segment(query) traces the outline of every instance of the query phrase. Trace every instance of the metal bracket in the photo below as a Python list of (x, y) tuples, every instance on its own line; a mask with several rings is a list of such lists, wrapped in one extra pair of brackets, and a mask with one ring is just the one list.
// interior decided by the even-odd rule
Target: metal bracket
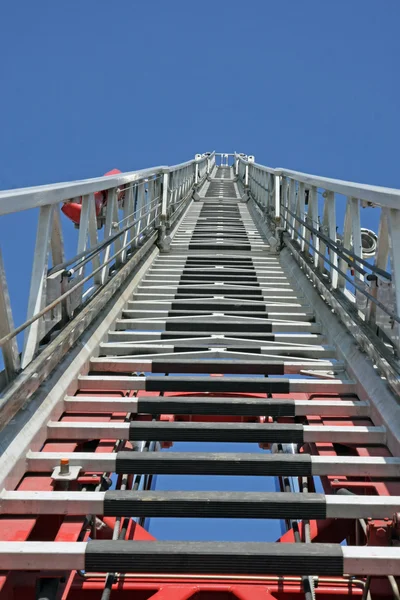
[(52, 480), (57, 481), (73, 481), (77, 479), (82, 468), (81, 466), (69, 466), (68, 471), (64, 474), (60, 473), (61, 465), (54, 468), (51, 476)]

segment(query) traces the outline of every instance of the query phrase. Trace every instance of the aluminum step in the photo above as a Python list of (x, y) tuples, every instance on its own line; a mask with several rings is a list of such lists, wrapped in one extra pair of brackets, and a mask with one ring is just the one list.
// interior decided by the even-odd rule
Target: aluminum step
[(179, 518), (227, 518), (242, 519), (244, 514), (248, 519), (317, 519), (338, 518), (349, 519), (372, 518), (380, 519), (391, 518), (400, 504), (400, 496), (334, 495), (272, 492), (154, 491), (110, 490), (105, 492), (84, 492), (66, 491), (52, 492), (30, 491), (4, 491), (0, 493), (0, 506), (3, 515), (64, 515), (75, 516), (89, 514), (112, 516)]
[(114, 357), (104, 357), (92, 358), (90, 362), (90, 371), (94, 373), (104, 372), (129, 373), (140, 371), (154, 373), (187, 373), (252, 374), (276, 375), (297, 374), (307, 369), (326, 371), (339, 372), (344, 371), (344, 363), (339, 361), (324, 359), (315, 360), (305, 359), (296, 361), (266, 360), (262, 356), (247, 360), (241, 360), (230, 357), (225, 359), (223, 352), (216, 352), (221, 357), (217, 359), (207, 357), (210, 355), (206, 352), (201, 352), (198, 358), (189, 358), (177, 357), (153, 358), (152, 360)]
[(178, 396), (174, 397), (158, 396), (127, 398), (108, 398), (104, 396), (67, 396), (64, 400), (64, 407), (66, 411), (77, 412), (120, 412), (159, 415), (165, 414), (186, 415), (223, 415), (289, 417), (312, 415), (344, 417), (365, 417), (369, 415), (369, 403), (356, 400), (296, 400), (290, 399), (280, 400), (260, 398), (222, 397), (214, 397)]
[(222, 423), (194, 422), (134, 421), (130, 423), (108, 422), (71, 422), (60, 421), (48, 423), (47, 428), (48, 439), (56, 440), (65, 439), (76, 440), (99, 439), (120, 439), (132, 441), (212, 442), (257, 443), (261, 444), (282, 443), (312, 443), (327, 442), (348, 445), (362, 444), (367, 446), (384, 445), (386, 441), (386, 431), (385, 427), (365, 426), (318, 426), (295, 424), (267, 423)]
[(126, 573), (169, 574), (296, 575), (314, 575), (341, 576), (347, 573), (375, 576), (400, 575), (400, 549), (396, 547), (368, 546), (362, 547), (323, 543), (303, 544), (293, 544), (246, 542), (172, 542), (124, 540), (118, 541), (92, 540), (88, 542), (0, 542), (0, 560), (3, 570), (40, 570), (49, 571), (49, 565), (53, 565), (55, 570), (83, 570), (87, 573)]
[(351, 456), (311, 456), (307, 454), (293, 454), (245, 453), (154, 452), (146, 453), (131, 451), (122, 451), (115, 453), (75, 452), (51, 452), (27, 452), (27, 470), (33, 472), (42, 472), (51, 471), (60, 464), (61, 459), (68, 459), (70, 466), (79, 466), (83, 471), (94, 472), (114, 472), (118, 474), (208, 475), (251, 476), (353, 476), (357, 477), (400, 478), (400, 458), (372, 456), (367, 457)]
[(351, 380), (329, 379), (293, 379), (252, 377), (227, 377), (187, 376), (183, 377), (175, 376), (166, 377), (153, 375), (146, 377), (140, 377), (120, 375), (112, 376), (105, 375), (100, 376), (90, 375), (78, 377), (79, 390), (136, 390), (172, 392), (207, 392), (219, 393), (223, 392), (246, 393), (275, 393), (288, 394), (296, 392), (313, 393), (329, 393), (356, 394), (356, 383)]

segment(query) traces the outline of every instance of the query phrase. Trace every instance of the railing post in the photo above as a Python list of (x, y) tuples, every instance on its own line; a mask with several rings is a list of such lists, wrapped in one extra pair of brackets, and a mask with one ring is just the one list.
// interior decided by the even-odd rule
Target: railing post
[[(387, 269), (388, 259), (390, 250), (389, 245), (388, 209), (383, 209), (382, 208), (378, 233), (378, 238), (377, 249), (374, 264), (374, 266), (385, 271)], [(377, 307), (374, 302), (370, 302), (367, 314), (367, 319), (372, 326), (376, 325), (376, 311)], [(376, 281), (374, 285), (372, 285), (371, 294), (376, 300), (378, 296), (378, 281)]]
[[(394, 312), (398, 315), (400, 315), (400, 295), (398, 286), (400, 285), (400, 210), (390, 209), (388, 213), (389, 246), (391, 255), (392, 287), (394, 298)], [(400, 345), (399, 324), (400, 323), (394, 322), (393, 326), (396, 332), (395, 341), (398, 349)]]
[[(116, 193), (116, 189), (109, 189), (108, 193), (106, 209), (106, 218), (104, 234), (104, 242), (112, 235), (113, 231), (113, 224), (115, 217), (115, 209), (117, 200)], [(101, 282), (103, 285), (107, 282), (108, 278), (109, 269), (110, 265), (106, 264), (103, 268), (101, 272)], [(105, 263), (109, 258), (111, 254), (111, 243), (105, 249), (103, 257), (103, 263)]]
[[(324, 217), (326, 217), (326, 222), (324, 218), (324, 224), (326, 227), (326, 231), (324, 231), (332, 242), (336, 244), (336, 221), (335, 198), (335, 193), (330, 191), (326, 193), (324, 212)], [(336, 289), (338, 285), (338, 271), (334, 267), (338, 268), (338, 258), (337, 253), (330, 249), (329, 252), (330, 261), (332, 264), (330, 268), (331, 282), (332, 287)], [(320, 267), (322, 271), (324, 260), (320, 256)], [(323, 247), (325, 255), (325, 244)], [(322, 243), (321, 248), (322, 250)]]
[(164, 172), (163, 177), (163, 184), (162, 203), (161, 214), (161, 218), (165, 220), (167, 219), (168, 201), (168, 192), (169, 178), (169, 174), (168, 172)]
[(280, 220), (280, 178), (279, 174), (274, 176), (275, 184), (275, 220), (276, 224), (279, 224)]
[[(79, 254), (86, 250), (88, 238), (89, 222), (91, 214), (90, 213), (90, 203), (91, 199), (89, 194), (82, 197), (82, 207), (80, 221), (79, 226), (79, 230), (77, 250), (77, 254)], [(78, 275), (83, 277), (84, 275), (85, 268), (83, 265), (78, 271)]]
[[(134, 211), (133, 192), (133, 188), (131, 183), (125, 191), (124, 206), (123, 210), (124, 222), (124, 227), (130, 225), (135, 219)], [(132, 239), (132, 230), (129, 230), (124, 233), (122, 243), (123, 247), (128, 245), (129, 239)], [(122, 262), (126, 262), (128, 248), (127, 247), (123, 250), (121, 258)]]
[[(342, 247), (350, 251), (351, 233), (351, 201), (349, 197), (347, 200), (344, 222), (342, 243)], [(339, 269), (344, 273), (346, 273), (349, 267), (348, 260), (340, 257), (339, 264)], [(338, 273), (338, 287), (340, 290), (344, 290), (346, 285), (346, 281), (342, 275)]]
[(170, 237), (166, 235), (166, 229), (168, 214), (168, 198), (169, 176), (169, 172), (165, 171), (163, 174), (162, 189), (162, 200), (160, 220), (159, 233), (158, 241), (157, 243), (161, 253), (166, 253), (170, 251), (170, 245), (171, 241)]
[[(53, 217), (54, 205), (47, 205), (40, 208), (32, 271), (27, 316), (27, 320), (31, 318), (42, 309), (43, 300), (45, 293), (48, 261), (49, 247)], [(25, 330), (24, 347), (22, 355), (21, 366), (23, 370), (32, 360), (39, 345), (40, 329), (41, 320), (38, 319)]]
[[(0, 338), (4, 337), (14, 330), (14, 326), (8, 289), (4, 266), (2, 258), (1, 248), (0, 251)], [(1, 347), (2, 351), (7, 381), (9, 383), (15, 376), (19, 370), (20, 364), (17, 342), (15, 337)]]
[(288, 218), (289, 218), (290, 228), (290, 233), (291, 239), (294, 239), (295, 233), (296, 222), (295, 218), (296, 202), (296, 183), (294, 179), (290, 179), (289, 188), (289, 204), (291, 213)]
[[(360, 215), (360, 203), (359, 199), (355, 198), (350, 198), (351, 208), (351, 213), (352, 235), (352, 247), (353, 253), (362, 258), (361, 230)], [(356, 279), (363, 280), (365, 277), (356, 270), (355, 269), (354, 276)]]
[[(296, 217), (304, 221), (305, 219), (305, 186), (303, 182), (299, 182), (298, 189), (298, 194), (296, 210)], [(296, 237), (299, 244), (302, 250), (304, 250), (305, 243), (303, 238), (305, 237), (305, 226), (298, 221), (296, 221), (296, 230), (297, 234)]]

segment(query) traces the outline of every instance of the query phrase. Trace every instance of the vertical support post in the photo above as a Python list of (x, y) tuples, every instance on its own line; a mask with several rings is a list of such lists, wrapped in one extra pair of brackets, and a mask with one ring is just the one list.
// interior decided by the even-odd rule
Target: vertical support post
[[(394, 296), (394, 305), (395, 309), (394, 312), (398, 315), (400, 315), (400, 294), (397, 287), (400, 285), (400, 211), (395, 209), (388, 209), (388, 219), (389, 247), (391, 263), (392, 281), (392, 288)], [(396, 333), (395, 338), (395, 342), (398, 349), (400, 345), (399, 323), (395, 322), (394, 325)]]
[[(117, 192), (115, 189), (115, 200), (113, 203), (113, 215), (112, 234), (116, 234), (120, 230), (119, 217), (119, 208)], [(122, 236), (120, 236), (115, 239), (114, 243), (114, 247), (115, 253), (121, 251), (123, 246), (122, 241)], [(116, 264), (120, 266), (122, 263), (122, 251), (115, 257)]]
[(138, 221), (135, 230), (135, 235), (136, 239), (135, 244), (137, 248), (139, 246), (139, 242), (140, 234), (142, 230), (143, 211), (144, 203), (144, 195), (145, 197), (144, 188), (144, 180), (138, 182), (137, 191), (137, 206), (136, 217)]
[(296, 183), (294, 179), (290, 179), (289, 188), (289, 205), (291, 213), (294, 213), (289, 215), (290, 231), (291, 239), (294, 239), (296, 223), (294, 214), (296, 209)]
[[(54, 206), (50, 245), (51, 251), (51, 263), (53, 268), (61, 264), (65, 261), (63, 237), (60, 216), (59, 208)], [(68, 287), (67, 279), (62, 276), (60, 281), (60, 273), (54, 273), (46, 278), (46, 291), (44, 303), (47, 305), (66, 291)], [(55, 324), (68, 317), (67, 307), (68, 299), (64, 299), (60, 304), (44, 315), (42, 323), (44, 327), (43, 335), (53, 328)]]
[[(374, 263), (376, 267), (386, 271), (387, 270), (387, 266), (389, 254), (389, 239), (388, 216), (388, 209), (382, 207), (378, 235), (377, 249)], [(376, 304), (373, 302), (369, 302), (368, 307), (367, 319), (371, 325), (376, 325)], [(371, 290), (371, 293), (376, 299), (378, 295), (378, 289), (377, 285), (374, 285)]]
[[(169, 215), (169, 208), (168, 204), (169, 196), (169, 188), (170, 182), (174, 176), (167, 171), (163, 173), (162, 186), (162, 190), (161, 210), (159, 232), (158, 245), (162, 253), (167, 253), (170, 249), (170, 238), (166, 236), (166, 232), (167, 222)], [(173, 196), (172, 193), (170, 200)]]
[[(86, 250), (87, 243), (88, 239), (88, 235), (90, 215), (90, 195), (84, 195), (82, 199), (82, 207), (80, 220), (79, 225), (79, 232), (78, 239), (77, 254), (79, 254)], [(85, 268), (81, 267), (78, 272), (78, 276), (84, 276), (84, 272)], [(83, 290), (81, 288), (80, 293), (82, 294)]]
[(148, 181), (146, 199), (145, 213), (147, 213), (146, 226), (146, 232), (147, 234), (151, 225), (152, 212), (152, 203), (154, 199), (155, 194), (154, 193), (154, 181), (151, 177)]
[[(106, 218), (104, 234), (104, 241), (111, 237), (112, 232), (113, 228), (113, 221), (115, 212), (114, 208), (116, 201), (116, 191), (117, 190), (113, 189), (108, 190), (108, 195), (106, 209)], [(104, 285), (108, 278), (109, 266), (108, 264), (103, 267), (101, 274), (101, 284)], [(111, 253), (111, 243), (105, 249), (103, 257), (104, 264), (109, 258)]]
[[(309, 191), (309, 197), (307, 217), (307, 222), (309, 226), (317, 230), (319, 226), (318, 217), (318, 203), (317, 188), (313, 185)], [(305, 231), (305, 237), (308, 243), (310, 242), (312, 237), (314, 249), (313, 262), (315, 267), (317, 267), (319, 260), (319, 253), (320, 240), (318, 235), (314, 234), (307, 228)], [(311, 254), (310, 244), (305, 243), (305, 251), (309, 254)]]
[(288, 206), (288, 181), (286, 177), (282, 177), (282, 204), (284, 209), (282, 226), (287, 230), (287, 220), (288, 214), (287, 210)]
[(275, 220), (277, 224), (280, 222), (280, 176), (278, 175), (274, 175), (275, 193)]
[[(98, 243), (97, 224), (97, 220), (94, 194), (90, 194), (88, 204), (89, 202), (89, 215), (88, 230), (90, 245), (90, 247), (95, 247)], [(92, 260), (92, 269), (95, 270), (100, 267), (100, 253), (97, 253)], [(102, 275), (100, 271), (94, 276), (93, 283), (95, 285), (100, 285), (101, 283)]]
[[(358, 256), (362, 257), (361, 229), (360, 218), (360, 204), (359, 200), (355, 198), (350, 198), (351, 215), (352, 237), (352, 249), (354, 253)], [(359, 280), (363, 280), (364, 276), (356, 270), (353, 276)], [(354, 264), (359, 264), (356, 260)]]
[(162, 198), (161, 217), (165, 222), (167, 218), (168, 208), (168, 194), (169, 178), (169, 174), (170, 173), (166, 172), (163, 174), (162, 193)]
[[(329, 192), (326, 201), (327, 205), (328, 229), (328, 234), (329, 238), (336, 242), (336, 213), (335, 196), (334, 192)], [(336, 269), (332, 269), (331, 276), (332, 287), (336, 290), (338, 283), (338, 272)], [(334, 267), (338, 267), (338, 257), (336, 252), (331, 251), (330, 255), (331, 261)]]
[[(125, 190), (125, 194), (123, 211), (123, 215), (124, 221), (123, 220), (124, 227), (128, 227), (134, 220), (133, 193), (133, 189), (132, 184), (129, 184), (129, 187)], [(131, 230), (127, 230), (123, 235), (122, 244), (123, 247), (127, 246), (130, 236), (132, 240), (132, 234)], [(126, 247), (123, 251), (121, 257), (121, 261), (125, 263), (127, 256), (127, 252), (128, 248)]]
[[(350, 249), (351, 235), (351, 207), (350, 198), (347, 201), (345, 216), (344, 221), (343, 235), (342, 246), (346, 249)], [(348, 268), (348, 261), (340, 257), (339, 263), (339, 267), (341, 271), (346, 272)], [(339, 274), (338, 277), (338, 289), (344, 290), (345, 286), (345, 280), (343, 276)]]
[[(6, 277), (1, 250), (0, 248), (0, 338), (4, 337), (14, 330), (14, 325), (12, 316), (11, 305), (8, 290)], [(3, 345), (1, 349), (2, 351), (5, 369), (6, 377), (8, 383), (15, 377), (20, 367), (20, 363), (17, 343), (16, 338), (12, 338), (10, 341)]]
[[(303, 182), (299, 182), (298, 191), (297, 205), (296, 210), (296, 217), (301, 218), (299, 219), (305, 220), (305, 187)], [(298, 232), (300, 228), (300, 233), (301, 237), (297, 235), (301, 249), (304, 250), (305, 244), (304, 240), (305, 234), (305, 226), (298, 221), (296, 221), (296, 231)]]
[[(49, 246), (54, 209), (54, 205), (49, 205), (40, 208), (35, 247), (29, 296), (27, 316), (27, 320), (31, 318), (41, 310), (45, 293), (48, 262)], [(40, 325), (40, 319), (38, 319), (25, 330), (24, 347), (22, 355), (21, 366), (23, 370), (32, 360), (39, 345)]]
[(249, 178), (249, 166), (250, 165), (246, 164), (245, 169), (245, 185), (248, 186)]

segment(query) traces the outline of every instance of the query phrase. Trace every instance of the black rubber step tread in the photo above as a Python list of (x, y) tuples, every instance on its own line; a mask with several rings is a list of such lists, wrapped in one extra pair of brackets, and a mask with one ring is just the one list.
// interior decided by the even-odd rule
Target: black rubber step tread
[(204, 256), (188, 256), (186, 260), (186, 264), (203, 262), (206, 263), (219, 263), (217, 264), (224, 263), (231, 264), (236, 262), (241, 263), (246, 263), (254, 265), (253, 259), (250, 257), (245, 257), (235, 256), (231, 257), (225, 256), (216, 256), (210, 257)]
[(191, 239), (195, 241), (209, 240), (217, 240), (222, 241), (225, 239), (243, 241), (249, 242), (248, 235), (245, 229), (239, 230), (226, 230), (218, 229), (218, 235), (214, 232), (209, 232), (209, 230), (202, 229), (201, 227), (196, 227), (193, 231)]
[[(203, 266), (222, 265), (226, 265), (230, 267), (237, 265), (243, 266), (247, 268), (250, 267), (256, 267), (257, 265), (251, 258), (241, 257), (232, 258), (226, 257), (205, 257), (199, 256), (197, 257), (190, 257), (186, 260), (185, 265), (190, 267), (205, 265)], [(262, 263), (259, 264), (262, 266)]]
[(164, 441), (187, 442), (191, 441), (202, 442), (212, 441), (217, 442), (255, 443), (304, 443), (304, 429), (302, 424), (254, 423), (222, 423), (196, 422), (132, 421), (129, 428), (129, 441)]
[(247, 290), (243, 294), (239, 289), (234, 292), (230, 291), (230, 292), (221, 291), (210, 292), (204, 295), (195, 293), (188, 288), (187, 287), (185, 292), (176, 293), (174, 296), (174, 300), (186, 299), (193, 300), (191, 299), (201, 300), (205, 295), (205, 299), (213, 299), (214, 295), (219, 296), (226, 299), (244, 300), (248, 300), (252, 302), (257, 302), (261, 304), (268, 301), (268, 299), (265, 300), (263, 294), (246, 294)]
[(251, 519), (326, 519), (326, 502), (324, 494), (284, 493), (280, 492), (265, 493), (253, 492), (227, 492), (219, 491), (215, 492), (177, 491), (124, 491), (114, 490), (105, 492), (104, 505), (104, 516), (159, 517), (176, 518), (241, 518), (245, 517)]
[(197, 358), (189, 359), (180, 357), (176, 359), (152, 358), (152, 373), (186, 373), (206, 373), (235, 374), (239, 373), (248, 374), (269, 374), (284, 375), (284, 364), (282, 360), (276, 361), (269, 359), (262, 361), (235, 359), (221, 360)]
[(87, 545), (85, 555), (85, 572), (156, 573), (223, 574), (264, 575), (327, 575), (336, 576), (343, 575), (344, 563), (342, 550), (340, 544), (293, 544), (246, 542), (227, 542), (125, 541), (114, 541), (90, 540)]
[[(229, 280), (224, 285), (223, 280), (218, 281), (215, 286), (222, 285), (226, 286), (231, 285), (239, 286), (241, 288), (259, 288), (261, 284), (257, 281), (245, 281), (241, 279), (234, 278), (233, 280)], [(214, 280), (212, 277), (208, 277), (208, 280), (203, 281), (201, 280), (197, 280), (194, 276), (193, 278), (187, 279), (183, 281), (181, 278), (177, 284), (179, 288), (180, 286), (197, 285), (202, 286), (207, 285), (214, 285)], [(169, 278), (165, 277), (162, 282), (160, 280), (160, 284), (164, 284)]]
[(173, 397), (159, 396), (161, 397), (150, 396), (148, 397), (138, 398), (138, 413), (152, 414), (155, 415), (161, 414), (192, 415), (231, 415), (254, 416), (291, 417), (295, 417), (295, 404), (294, 400), (280, 400), (245, 398), (207, 398), (209, 397), (198, 398), (189, 396)]
[(116, 454), (116, 474), (133, 474), (208, 475), (251, 476), (312, 476), (312, 465), (311, 456), (306, 454), (297, 454), (239, 453), (155, 452), (144, 453), (132, 451), (121, 451)]
[(174, 330), (175, 331), (211, 331), (215, 333), (220, 332), (234, 332), (238, 331), (257, 332), (263, 332), (267, 333), (272, 332), (272, 323), (265, 323), (251, 322), (239, 320), (235, 321), (231, 320), (214, 319), (204, 320), (191, 319), (186, 321), (181, 320), (167, 321), (165, 325), (166, 331)]
[(194, 302), (172, 302), (171, 307), (172, 310), (193, 310), (199, 308), (206, 310), (212, 310), (217, 312), (230, 311), (237, 310), (235, 311), (252, 312), (266, 312), (266, 305), (259, 303), (242, 303), (238, 302), (226, 303), (222, 302), (218, 303), (217, 301), (209, 302), (202, 300)]
[[(193, 263), (195, 264), (189, 266), (189, 271), (190, 272), (186, 272), (188, 269), (187, 265), (183, 270), (181, 274), (185, 274), (190, 275), (195, 268), (200, 270), (200, 274), (206, 275), (212, 278), (214, 273), (221, 275), (225, 275), (225, 271), (218, 269), (213, 270), (213, 272), (203, 271), (205, 267), (211, 265), (206, 265), (202, 263), (198, 264)], [(248, 265), (243, 265), (239, 264), (241, 265), (236, 265), (236, 268), (241, 270), (239, 274), (244, 276), (248, 275), (253, 276), (258, 276), (255, 270), (252, 266)], [(231, 277), (234, 273), (229, 273)]]
[(243, 275), (211, 274), (182, 274), (180, 278), (181, 281), (192, 280), (200, 281), (204, 280), (225, 281), (237, 280), (241, 282), (250, 282), (257, 281), (257, 275)]
[[(196, 296), (206, 295), (211, 296), (220, 295), (222, 296), (226, 295), (261, 296), (263, 293), (262, 289), (257, 287), (253, 287), (249, 288), (245, 286), (241, 286), (241, 287), (246, 289), (240, 289), (240, 286), (236, 288), (231, 288), (227, 286), (220, 287), (216, 285), (211, 287), (199, 287), (194, 291), (190, 294)], [(191, 288), (188, 287), (178, 286), (175, 294), (186, 294), (190, 293)]]
[(289, 380), (281, 379), (252, 378), (248, 377), (239, 378), (223, 377), (196, 377), (152, 376), (146, 377), (146, 391), (178, 391), (203, 392), (207, 391), (214, 392), (260, 393), (290, 393), (290, 387)]
[(245, 251), (251, 251), (251, 246), (242, 244), (228, 244), (224, 243), (220, 244), (214, 243), (216, 244), (208, 244), (190, 243), (188, 247), (190, 251), (191, 250), (200, 250), (204, 249), (217, 250), (237, 250), (239, 249)]

